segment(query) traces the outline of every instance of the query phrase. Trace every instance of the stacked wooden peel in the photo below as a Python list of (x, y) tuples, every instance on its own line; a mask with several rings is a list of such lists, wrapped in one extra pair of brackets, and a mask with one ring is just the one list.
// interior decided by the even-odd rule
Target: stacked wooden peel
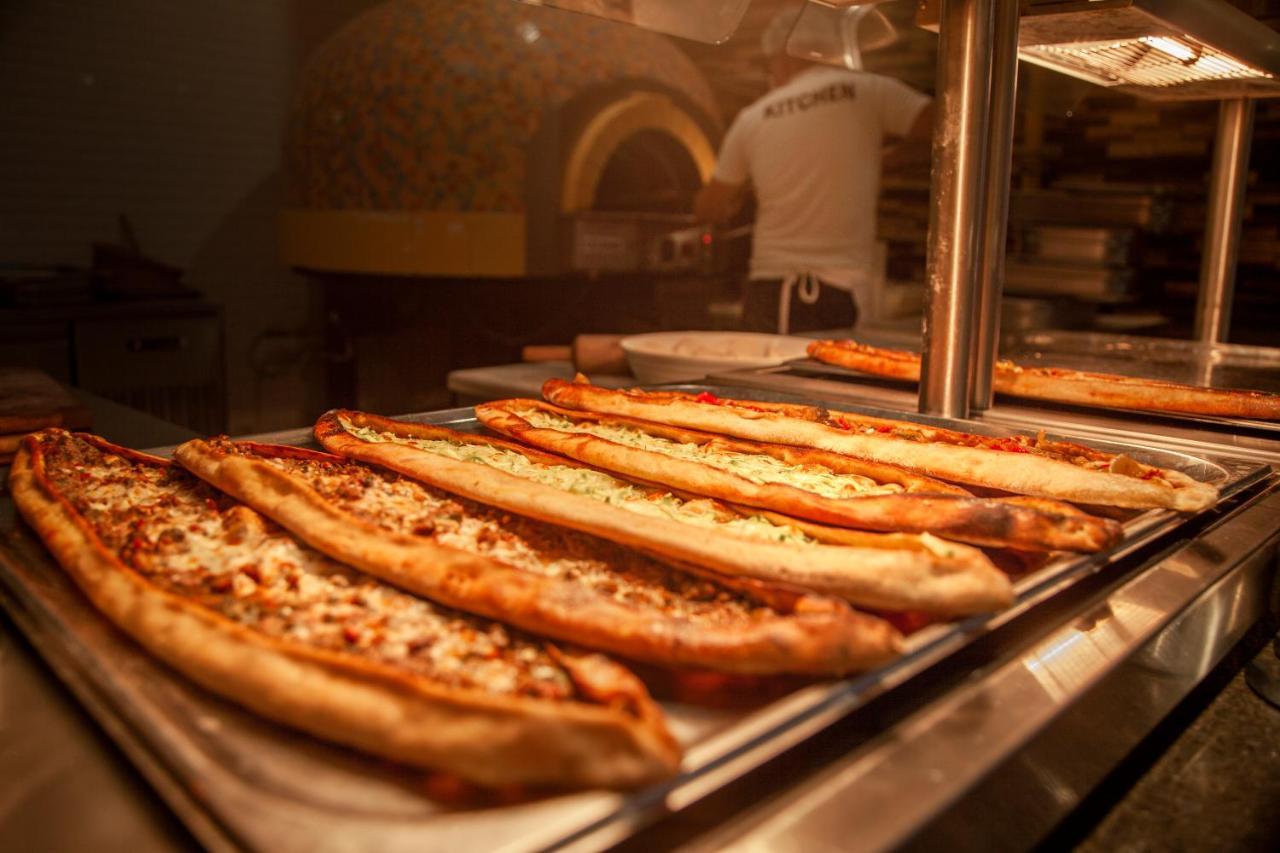
[(172, 463), (54, 428), (25, 439), (9, 479), (18, 508), (98, 608), (146, 648), (203, 685), (261, 714), (331, 740), (407, 764), (445, 770), (482, 785), (632, 786), (673, 774), (681, 752), (642, 682), (601, 651), (656, 667), (751, 676), (835, 676), (876, 666), (898, 654), (905, 625), (1000, 609), (1013, 599), (1006, 567), (1029, 553), (1104, 551), (1119, 542), (1122, 528), (1073, 504), (1201, 510), (1215, 501), (1213, 486), (1124, 457), (1040, 438), (985, 438), (813, 407), (601, 388), (552, 380), (543, 389), (548, 401), (510, 400), (479, 406), (476, 415), (502, 439), (348, 411), (329, 412), (316, 423), (315, 436), (329, 453), (222, 439), (188, 441)]

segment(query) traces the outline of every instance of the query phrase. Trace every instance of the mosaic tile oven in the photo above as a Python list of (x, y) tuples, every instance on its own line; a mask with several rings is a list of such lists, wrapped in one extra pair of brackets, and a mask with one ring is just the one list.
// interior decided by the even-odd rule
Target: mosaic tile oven
[(637, 134), (656, 131), (675, 139), (704, 180), (712, 167), (720, 129), (710, 89), (698, 70), (676, 46), (660, 35), (594, 18), (505, 0), (395, 0), (357, 17), (317, 50), (304, 69), (286, 134), (286, 165), (291, 199), (281, 218), (283, 255), (290, 264), (315, 270), (421, 276), (515, 276), (555, 274), (564, 215), (590, 207), (611, 155)]

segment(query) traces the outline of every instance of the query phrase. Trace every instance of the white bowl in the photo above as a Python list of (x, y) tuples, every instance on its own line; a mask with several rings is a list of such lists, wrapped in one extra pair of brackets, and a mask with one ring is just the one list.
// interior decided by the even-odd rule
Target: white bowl
[(788, 360), (805, 356), (809, 339), (772, 334), (747, 332), (676, 331), (644, 334), (623, 338), (621, 344), (634, 374), (643, 383), (667, 383), (700, 379), (712, 372), (776, 365)]

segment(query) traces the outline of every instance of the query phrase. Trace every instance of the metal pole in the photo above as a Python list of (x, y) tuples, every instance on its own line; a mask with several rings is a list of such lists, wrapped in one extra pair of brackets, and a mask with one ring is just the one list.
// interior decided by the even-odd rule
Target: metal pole
[(976, 330), (971, 367), (970, 404), (973, 410), (985, 410), (991, 406), (993, 397), (992, 374), (999, 347), (1001, 310), (1018, 65), (1019, 2), (996, 2), (989, 91), (990, 133), (987, 142), (985, 164), (986, 174), (981, 253), (978, 260), (976, 279)]
[(993, 32), (995, 0), (943, 0), (936, 89), (939, 97), (933, 132), (931, 204), (927, 254), (927, 303), (923, 325), (923, 355), (919, 403), (920, 412), (963, 418), (968, 414), (969, 363), (976, 269), (981, 249), (980, 239), (983, 209), (985, 143), (988, 133), (988, 75)]
[(1195, 339), (1211, 343), (1223, 342), (1228, 337), (1241, 225), (1241, 214), (1247, 178), (1255, 103), (1247, 97), (1221, 101), (1207, 207), (1206, 226), (1195, 323)]

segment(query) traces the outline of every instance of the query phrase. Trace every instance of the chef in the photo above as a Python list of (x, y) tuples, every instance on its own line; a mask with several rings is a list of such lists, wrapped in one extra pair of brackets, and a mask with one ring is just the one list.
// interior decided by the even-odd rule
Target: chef
[[(817, 64), (788, 55), (785, 45), (801, 11), (786, 8), (772, 20), (761, 38), (769, 69), (771, 91), (739, 113), (726, 134), (711, 181), (696, 196), (693, 213), (702, 221), (724, 223), (739, 209), (750, 187), (757, 204), (749, 279), (746, 285), (742, 329), (783, 333), (854, 326), (859, 293), (865, 298), (871, 283), (882, 148), (887, 138), (928, 138), (932, 111), (929, 97), (892, 78), (862, 71)], [(853, 50), (853, 64), (861, 68), (860, 55)]]

